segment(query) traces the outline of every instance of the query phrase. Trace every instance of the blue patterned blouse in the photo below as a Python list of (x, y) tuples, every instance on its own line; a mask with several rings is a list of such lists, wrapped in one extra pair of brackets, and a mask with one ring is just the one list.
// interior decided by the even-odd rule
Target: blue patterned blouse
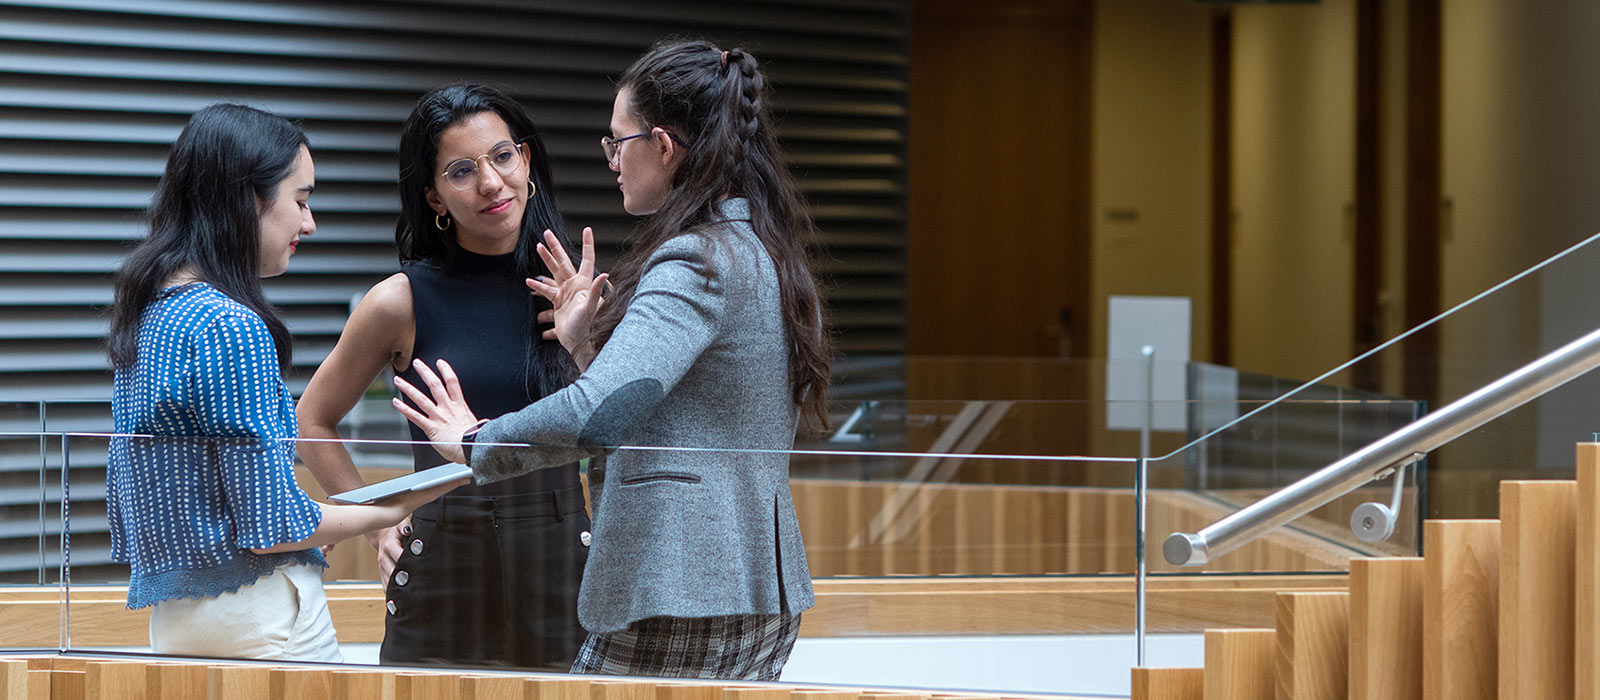
[(108, 458), (107, 497), (114, 559), (132, 566), (127, 607), (142, 608), (168, 599), (212, 597), (240, 589), (288, 562), (327, 566), (317, 548), (262, 556), (247, 550), (306, 539), (319, 525), (322, 510), (293, 480), (295, 425), (293, 402), (280, 374), (275, 347), (268, 328), (258, 315), (204, 282), (164, 290), (142, 314), (135, 365), (114, 375), (113, 415), (116, 433), (155, 436), (113, 438)]

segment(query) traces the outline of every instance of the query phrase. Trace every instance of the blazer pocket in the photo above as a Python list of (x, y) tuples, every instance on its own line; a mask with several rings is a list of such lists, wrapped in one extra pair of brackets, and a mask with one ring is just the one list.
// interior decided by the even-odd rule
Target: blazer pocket
[(623, 485), (637, 485), (656, 482), (676, 482), (690, 484), (699, 484), (702, 480), (699, 475), (685, 472), (651, 472), (624, 477), (619, 481)]

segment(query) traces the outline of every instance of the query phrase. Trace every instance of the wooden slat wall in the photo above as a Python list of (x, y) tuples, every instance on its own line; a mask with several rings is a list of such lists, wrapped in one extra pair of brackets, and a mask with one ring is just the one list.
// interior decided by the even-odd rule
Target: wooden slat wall
[[(1135, 568), (1133, 491), (1126, 489), (948, 484), (922, 484), (796, 479), (791, 484), (814, 577), (842, 576), (1132, 573)], [(1289, 529), (1278, 531), (1229, 554), (1206, 568), (1207, 572), (1267, 572), (1346, 571), (1354, 551), (1318, 537)], [(1159, 491), (1151, 493), (1147, 531), (1153, 533), (1195, 530), (1231, 512), (1230, 508), (1189, 492)], [(895, 499), (905, 503), (888, 518), (890, 525), (875, 531), (874, 523)], [(1179, 571), (1161, 561), (1150, 561), (1151, 571)]]
[[(312, 2), (308, 0), (0, 0), (0, 402), (83, 399), (99, 402), (110, 396), (103, 346), (110, 275), (130, 243), (142, 235), (140, 216), (159, 177), (168, 146), (192, 111), (217, 100), (245, 101), (302, 122), (311, 139), (320, 181), (312, 204), (320, 226), (286, 274), (268, 285), (297, 340), (292, 389), (297, 390), (332, 347), (354, 296), (397, 267), (391, 240), (396, 209), (394, 152), (401, 122), (420, 93), (443, 82), (473, 78), (497, 84), (527, 105), (553, 154), (559, 206), (574, 226), (595, 225), (607, 261), (631, 226), (596, 143), (608, 124), (613, 78), (653, 41), (676, 34), (755, 46), (775, 85), (780, 132), (816, 213), (826, 254), (820, 258), (844, 352), (855, 354), (904, 352), (905, 151), (909, 0), (761, 0), (747, 3), (554, 0), (536, 3), (502, 0)], [(31, 489), (37, 501), (37, 445), (0, 445), (0, 489)], [(51, 408), (52, 430), (102, 430), (108, 427), (105, 403)], [(74, 543), (90, 548), (105, 526), (94, 522), (92, 491), (74, 491)], [(0, 408), (0, 430), (38, 430), (37, 416)], [(86, 454), (73, 462), (94, 483), (103, 464)], [(37, 555), (37, 541), (9, 543), (0, 531), (0, 560), (9, 548)], [(23, 504), (0, 500), (0, 529), (14, 516), (3, 507)]]
[[(1131, 575), (1035, 577), (911, 577), (818, 579), (815, 583), (818, 605), (805, 613), (802, 637), (1130, 634), (1135, 622), (1132, 604), (1136, 584)], [(1221, 627), (1271, 627), (1276, 620), (1276, 597), (1284, 592), (1336, 592), (1346, 589), (1346, 575), (1264, 575), (1251, 573), (1152, 577), (1147, 589), (1149, 603), (1148, 630), (1153, 633), (1196, 633)], [(150, 609), (126, 609), (127, 585), (73, 585), (70, 602), (70, 642), (73, 649), (147, 645)], [(0, 649), (55, 648), (61, 643), (62, 598), (53, 587), (26, 586), (0, 590)], [(384, 591), (375, 581), (328, 583), (329, 613), (342, 643), (374, 643), (382, 640), (386, 615)]]
[[(813, 577), (860, 576), (1018, 575), (1128, 573), (1134, 572), (1134, 505), (1132, 490), (1058, 487), (924, 484), (797, 479), (790, 482)], [(1232, 553), (1207, 568), (1206, 572), (1344, 572), (1355, 552), (1293, 529), (1275, 532)], [(1191, 493), (1152, 492), (1148, 532), (1191, 531), (1230, 512), (1226, 507)], [(375, 555), (362, 538), (353, 538), (338, 545), (329, 556), (328, 580), (371, 580), (377, 578)], [(313, 496), (321, 493), (303, 471), (299, 480)], [(1150, 570), (1192, 573), (1154, 561)], [(383, 470), (364, 470), (367, 480), (385, 478)], [(903, 502), (901, 508), (885, 510), (891, 502)], [(888, 524), (875, 530), (875, 521)]]

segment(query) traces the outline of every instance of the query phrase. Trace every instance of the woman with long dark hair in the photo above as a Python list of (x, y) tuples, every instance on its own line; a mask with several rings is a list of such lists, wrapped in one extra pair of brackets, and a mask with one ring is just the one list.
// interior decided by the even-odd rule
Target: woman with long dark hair
[(615, 290), (600, 303), (606, 275), (592, 276), (593, 256), (587, 249), (577, 270), (555, 250), (549, 251), (554, 274), (533, 286), (554, 303), (555, 334), (585, 372), (570, 386), (511, 415), (480, 422), (448, 363), (416, 367), (428, 391), (396, 380), (412, 403), (401, 408), (449, 457), (470, 464), (481, 482), (505, 478), (581, 451), (639, 445), (610, 454), (579, 604), (580, 618), (590, 634), (573, 668), (576, 672), (776, 680), (795, 642), (801, 612), (813, 605), (813, 593), (789, 486), (787, 453), (803, 420), (822, 428), (831, 354), (818, 290), (803, 245), (813, 226), (773, 132), (764, 78), (753, 55), (696, 40), (656, 44), (621, 76), (604, 148), (628, 212), (646, 217), (614, 274)]
[[(301, 430), (308, 437), (337, 438), (336, 426), (385, 367), (412, 378), (411, 361), (450, 361), (478, 411), (491, 417), (514, 411), (566, 385), (577, 372), (568, 354), (556, 340), (542, 338), (537, 315), (551, 306), (524, 286), (527, 278), (547, 274), (538, 252), (542, 231), (556, 242), (564, 225), (556, 209), (546, 149), (523, 107), (499, 91), (479, 83), (443, 85), (420, 98), (404, 125), (399, 148), (400, 217), (395, 230), (402, 270), (372, 287), (354, 310), (334, 350), (317, 371), (298, 405)], [(589, 525), (577, 463), (567, 463), (514, 479), (463, 489), (419, 509), (406, 524), (370, 535), (387, 591), (386, 632), (379, 657), (386, 663), (434, 663), (567, 669), (584, 637), (575, 612)], [(302, 456), (323, 487), (337, 493), (363, 484), (342, 444), (326, 442), (302, 446)], [(430, 468), (447, 462), (415, 427), (414, 468)]]
[(365, 531), (396, 524), (417, 505), (460, 484), (397, 497), (376, 505), (327, 505), (314, 502), (294, 482), (295, 407), (281, 375), (290, 366), (291, 338), (261, 289), (260, 278), (283, 274), (301, 239), (316, 231), (308, 200), (314, 186), (314, 170), (305, 134), (284, 119), (250, 107), (217, 103), (194, 114), (174, 144), (148, 214), (150, 231), (116, 272), (109, 347), (114, 374), (113, 413), (116, 433), (150, 436), (112, 438), (108, 459), (107, 500), (114, 559), (131, 565), (128, 608), (152, 606), (150, 644), (157, 653), (335, 662), (341, 659), (320, 580), (325, 561), (318, 547)]

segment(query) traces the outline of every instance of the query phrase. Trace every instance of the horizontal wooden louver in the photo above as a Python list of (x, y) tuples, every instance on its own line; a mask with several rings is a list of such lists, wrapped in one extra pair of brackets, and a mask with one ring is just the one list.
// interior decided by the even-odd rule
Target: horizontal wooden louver
[[(454, 0), (450, 2), (259, 2), (192, 0), (0, 0), (0, 424), (37, 430), (36, 419), (15, 417), (52, 400), (53, 431), (109, 429), (109, 378), (103, 349), (110, 274), (143, 231), (140, 217), (161, 172), (167, 149), (191, 111), (218, 100), (244, 101), (302, 122), (318, 159), (317, 235), (302, 246), (288, 274), (268, 284), (298, 342), (290, 385), (296, 393), (334, 344), (353, 297), (397, 268), (392, 242), (395, 212), (394, 155), (400, 123), (419, 94), (440, 83), (469, 79), (493, 82), (527, 104), (552, 153), (559, 204), (573, 226), (594, 225), (607, 262), (631, 226), (596, 142), (606, 129), (613, 92), (610, 81), (652, 41), (686, 34), (756, 47), (776, 87), (780, 132), (818, 220), (820, 262), (845, 359), (839, 397), (892, 395), (900, 385), (898, 367), (865, 360), (870, 355), (905, 352), (905, 167), (909, 0), (763, 0), (739, 3), (709, 2)], [(0, 573), (0, 577), (32, 581), (38, 566), (38, 440), (0, 438)], [(74, 451), (74, 569), (105, 563), (104, 527), (102, 447)]]

